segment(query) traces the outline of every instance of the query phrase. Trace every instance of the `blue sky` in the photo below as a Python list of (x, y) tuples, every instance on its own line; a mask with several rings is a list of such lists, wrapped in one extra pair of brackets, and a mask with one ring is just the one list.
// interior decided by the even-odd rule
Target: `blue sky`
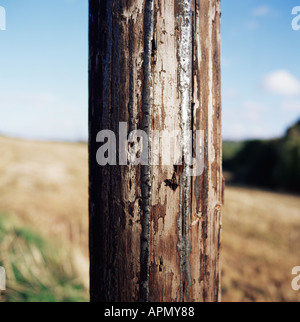
[[(78, 140), (87, 139), (88, 61), (88, 0), (0, 0), (0, 5), (6, 9), (7, 21), (6, 31), (0, 31), (0, 133), (26, 138), (54, 140)], [(294, 31), (291, 26), (293, 17), (291, 13), (294, 6), (300, 6), (300, 0), (222, 0), (222, 74), (223, 108), (223, 135), (225, 139), (266, 138), (281, 136), (287, 127), (296, 121), (300, 116), (300, 64), (299, 59), (300, 31)]]
[(54, 140), (75, 140), (87, 138), (88, 56), (88, 0), (0, 0), (0, 5), (6, 9), (6, 31), (0, 31), (0, 133), (27, 138)]
[(292, 16), (292, 10), (294, 6), (300, 6), (300, 1), (268, 0), (222, 0), (222, 80), (223, 102), (223, 136), (227, 139), (262, 138), (278, 137), (285, 133), (286, 128), (295, 122), (300, 116), (300, 63), (299, 59), (300, 41), (300, 31), (294, 31), (291, 26), (292, 20), (297, 16)]

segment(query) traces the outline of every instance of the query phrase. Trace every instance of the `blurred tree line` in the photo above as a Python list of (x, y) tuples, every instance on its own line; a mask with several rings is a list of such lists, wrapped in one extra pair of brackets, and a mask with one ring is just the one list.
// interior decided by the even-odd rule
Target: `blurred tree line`
[(232, 175), (232, 182), (274, 189), (286, 190), (294, 192), (300, 192), (300, 119), (295, 125), (288, 129), (284, 137), (272, 140), (254, 140), (242, 142), (224, 142), (223, 146), (223, 163), (224, 171), (229, 171)]

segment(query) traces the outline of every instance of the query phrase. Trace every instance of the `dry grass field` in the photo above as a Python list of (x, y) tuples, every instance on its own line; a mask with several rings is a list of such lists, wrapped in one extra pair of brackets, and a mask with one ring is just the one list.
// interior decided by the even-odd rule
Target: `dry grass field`
[[(34, 239), (34, 246), (30, 247), (31, 256), (38, 264), (41, 260), (36, 248), (38, 244), (43, 246), (42, 257), (48, 248), (39, 239), (19, 228), (25, 226), (52, 242), (61, 251), (69, 255), (62, 258), (65, 270), (75, 269), (75, 274), (84, 286), (87, 300), (88, 280), (88, 189), (87, 145), (81, 144), (32, 142), (0, 137), (0, 216), (0, 256), (0, 263), (17, 256), (18, 260), (14, 265), (25, 265), (29, 256), (23, 256), (24, 264), (20, 260), (17, 252), (24, 252), (24, 247), (20, 240), (26, 240), (31, 246)], [(291, 289), (292, 267), (300, 265), (300, 197), (242, 188), (227, 187), (225, 197), (225, 205), (223, 219), (223, 301), (300, 301), (300, 294)], [(45, 266), (60, 270), (57, 264), (57, 259), (53, 258), (49, 261), (44, 261)], [(23, 286), (14, 284), (13, 288), (16, 293)], [(57, 298), (63, 300), (71, 290)], [(50, 258), (54, 252), (50, 250)], [(59, 294), (64, 291), (60, 288)], [(19, 299), (17, 294), (15, 300)]]
[(300, 292), (293, 291), (291, 287), (292, 277), (291, 272), (293, 267), (300, 265), (300, 197), (249, 189), (231, 187), (226, 189), (225, 196), (225, 207), (223, 215), (223, 277), (222, 281), (223, 291), (223, 301), (300, 301)]
[[(25, 141), (0, 136), (0, 214), (5, 222), (6, 217), (11, 224), (11, 220), (19, 227), (25, 226), (53, 243), (58, 250), (63, 250), (65, 255), (61, 255), (64, 266), (56, 269), (69, 271), (70, 264), (85, 289), (85, 298), (88, 299), (89, 270), (88, 257), (88, 175), (87, 144), (81, 144), (39, 142)], [(5, 227), (5, 231), (9, 231), (6, 243), (2, 242), (0, 246), (0, 261), (7, 265), (12, 254), (8, 253), (9, 249), (13, 250), (15, 239), (10, 228)], [(1, 258), (2, 254), (7, 254), (5, 258)], [(4, 246), (10, 242), (10, 247)]]
[(13, 214), (26, 221), (31, 226), (38, 229), (56, 239), (69, 240), (86, 252), (88, 241), (87, 233), (88, 229), (88, 167), (87, 146), (83, 144), (53, 143), (34, 142), (0, 137), (0, 211)]

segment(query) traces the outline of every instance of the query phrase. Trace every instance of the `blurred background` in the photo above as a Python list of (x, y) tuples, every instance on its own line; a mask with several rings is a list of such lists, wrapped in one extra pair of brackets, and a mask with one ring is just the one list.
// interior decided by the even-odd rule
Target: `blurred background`
[[(0, 266), (6, 267), (8, 290), (0, 295), (0, 301), (88, 301), (88, 216), (87, 121), (88, 105), (88, 0), (2, 0), (0, 5), (6, 9), (6, 31), (0, 31), (0, 239)], [(222, 292), (224, 301), (300, 301), (300, 293), (292, 290), (292, 268), (300, 265), (300, 115), (300, 65), (298, 59), (300, 32), (292, 29), (292, 8), (300, 4), (296, 1), (248, 0), (222, 0), (222, 75), (224, 159), (224, 175), (226, 179), (225, 206), (223, 213)]]

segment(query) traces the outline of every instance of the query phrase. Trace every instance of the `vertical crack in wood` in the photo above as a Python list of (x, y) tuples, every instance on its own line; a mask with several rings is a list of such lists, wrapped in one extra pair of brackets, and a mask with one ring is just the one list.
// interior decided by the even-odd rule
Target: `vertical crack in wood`
[(151, 136), (150, 134), (152, 122), (153, 87), (152, 80), (152, 70), (151, 61), (153, 34), (153, 13), (154, 11), (153, 0), (145, 0), (144, 25), (144, 57), (143, 68), (144, 76), (143, 99), (142, 110), (143, 114), (142, 125), (142, 129), (148, 136), (149, 141), (148, 148), (148, 165), (143, 165), (141, 168), (141, 188), (143, 204), (142, 229), (141, 238), (141, 252), (140, 259), (141, 263), (140, 290), (140, 301), (145, 302), (149, 301), (149, 271), (150, 267), (149, 260), (150, 223), (151, 190), (151, 168), (149, 163), (151, 156), (151, 144), (150, 140)]
[(133, 25), (133, 21), (130, 21), (129, 28), (129, 66), (130, 70), (129, 71), (129, 101), (128, 105), (129, 123), (129, 133), (135, 130), (134, 115), (133, 109), (134, 107), (134, 93), (135, 87), (134, 89), (135, 84), (134, 73), (134, 51), (135, 35)]
[(191, 243), (189, 237), (190, 191), (191, 193), (191, 172), (192, 144), (193, 140), (192, 129), (192, 92), (193, 58), (193, 25), (192, 4), (192, 0), (178, 0), (177, 23), (179, 27), (179, 31), (177, 41), (178, 49), (178, 86), (181, 96), (181, 147), (184, 159), (184, 168), (182, 177), (180, 181), (181, 194), (180, 199), (180, 211), (178, 221), (178, 250), (180, 258), (181, 284), (181, 290), (180, 301), (190, 301), (189, 290), (192, 284), (191, 270), (189, 256), (191, 249)]

